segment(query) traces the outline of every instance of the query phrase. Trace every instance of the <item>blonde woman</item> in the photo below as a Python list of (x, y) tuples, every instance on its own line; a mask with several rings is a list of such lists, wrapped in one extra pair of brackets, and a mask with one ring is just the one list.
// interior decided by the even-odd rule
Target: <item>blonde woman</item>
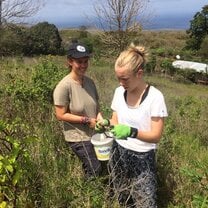
[(111, 180), (113, 184), (114, 191), (117, 195), (120, 204), (126, 207), (151, 208), (157, 208), (156, 197), (157, 186), (156, 179), (155, 151), (162, 135), (164, 124), (164, 118), (168, 116), (166, 106), (163, 95), (159, 90), (145, 82), (143, 75), (148, 55), (144, 47), (131, 44), (127, 49), (120, 54), (115, 63), (115, 72), (120, 85), (115, 91), (111, 106), (113, 112), (111, 120), (104, 119), (97, 122), (95, 129), (99, 131), (103, 130), (103, 127), (111, 125), (113, 126), (111, 130), (115, 138), (111, 154), (111, 158), (109, 162)]

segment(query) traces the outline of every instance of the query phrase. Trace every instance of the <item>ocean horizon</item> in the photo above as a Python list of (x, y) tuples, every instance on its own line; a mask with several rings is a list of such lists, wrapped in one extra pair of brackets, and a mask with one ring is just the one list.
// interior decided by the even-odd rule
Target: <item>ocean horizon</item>
[[(143, 29), (146, 30), (186, 30), (190, 28), (190, 21), (194, 18), (190, 15), (185, 14), (183, 15), (177, 15), (173, 16), (169, 15), (159, 16), (153, 20), (147, 25), (143, 26)], [(71, 20), (69, 19), (65, 20), (61, 20), (57, 21), (57, 19), (49, 23), (56, 25), (57, 29), (61, 29), (80, 28), (81, 26), (92, 27), (94, 27), (85, 19), (81, 19)]]

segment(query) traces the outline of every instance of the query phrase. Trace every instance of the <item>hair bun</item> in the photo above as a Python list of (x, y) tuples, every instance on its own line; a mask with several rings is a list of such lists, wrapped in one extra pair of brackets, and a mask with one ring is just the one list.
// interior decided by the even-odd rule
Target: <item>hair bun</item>
[(145, 53), (145, 47), (142, 46), (139, 46), (135, 47), (135, 48), (139, 54), (141, 54), (143, 57)]

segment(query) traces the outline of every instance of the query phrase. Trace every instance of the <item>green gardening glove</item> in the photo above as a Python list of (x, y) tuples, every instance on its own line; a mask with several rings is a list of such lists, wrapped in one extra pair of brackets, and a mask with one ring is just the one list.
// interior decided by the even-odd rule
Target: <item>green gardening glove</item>
[(110, 121), (107, 119), (102, 119), (104, 120), (97, 121), (95, 127), (95, 131), (99, 133), (103, 133), (107, 130), (105, 129), (110, 126)]
[(137, 136), (138, 131), (137, 129), (126, 125), (120, 124), (116, 125), (111, 128), (111, 133), (113, 133), (113, 135), (114, 135), (116, 139), (127, 139), (127, 137), (129, 137), (136, 138)]

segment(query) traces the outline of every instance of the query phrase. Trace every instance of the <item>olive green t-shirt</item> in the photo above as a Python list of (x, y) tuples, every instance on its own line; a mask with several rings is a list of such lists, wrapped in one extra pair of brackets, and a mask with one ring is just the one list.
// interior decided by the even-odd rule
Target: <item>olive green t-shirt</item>
[[(92, 79), (86, 76), (84, 76), (83, 82), (82, 86), (74, 80), (67, 75), (58, 83), (54, 91), (53, 95), (54, 101), (54, 105), (63, 106), (67, 106), (68, 112), (77, 115), (82, 116), (86, 116), (90, 118), (96, 118), (99, 110), (98, 103), (98, 95), (96, 87)], [(84, 141), (90, 140), (94, 130), (90, 129), (88, 125), (79, 123), (72, 123), (63, 121), (63, 129), (66, 142), (67, 141), (73, 142)]]

